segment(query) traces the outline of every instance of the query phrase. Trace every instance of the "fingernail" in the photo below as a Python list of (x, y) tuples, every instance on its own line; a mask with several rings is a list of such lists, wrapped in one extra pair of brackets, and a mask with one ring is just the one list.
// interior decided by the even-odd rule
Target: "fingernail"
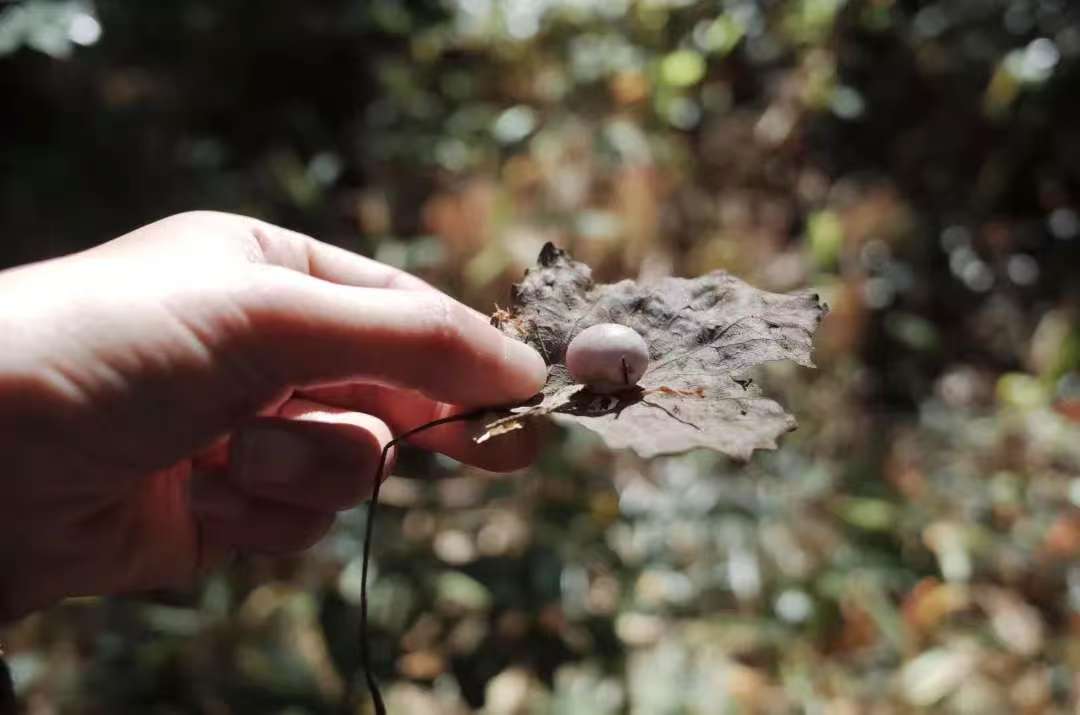
[(189, 485), (189, 502), (192, 512), (200, 516), (217, 519), (234, 519), (241, 518), (246, 512), (247, 502), (242, 496), (235, 494), (229, 486), (221, 482), (219, 478), (211, 476), (200, 476), (192, 479)]
[(252, 485), (280, 486), (296, 482), (315, 468), (317, 459), (316, 451), (308, 441), (288, 430), (261, 426), (245, 428), (237, 437), (238, 441), (236, 473), (242, 483)]
[(547, 366), (540, 354), (526, 343), (510, 338), (505, 338), (504, 355), (506, 361), (513, 366), (515, 373), (524, 376), (523, 393), (522, 398), (531, 396), (540, 390), (546, 381), (547, 375)]

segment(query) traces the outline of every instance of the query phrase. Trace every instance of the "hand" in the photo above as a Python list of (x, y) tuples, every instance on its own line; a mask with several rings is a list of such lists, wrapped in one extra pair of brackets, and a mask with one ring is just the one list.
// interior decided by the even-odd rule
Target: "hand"
[[(534, 395), (545, 381), (545, 363), (529, 346), (506, 338), (476, 313), (408, 274), (257, 220), (225, 214), (193, 213), (168, 218), (84, 253), (0, 273), (0, 456), (0, 622), (64, 597), (191, 585), (202, 569), (228, 550), (275, 552), (306, 548), (327, 531), (336, 513), (369, 497), (380, 452), (394, 434), (472, 406), (508, 404)], [(528, 464), (536, 443), (528, 432), (516, 432), (482, 446), (474, 445), (468, 424), (453, 423), (416, 435), (413, 443), (493, 471), (509, 471)]]

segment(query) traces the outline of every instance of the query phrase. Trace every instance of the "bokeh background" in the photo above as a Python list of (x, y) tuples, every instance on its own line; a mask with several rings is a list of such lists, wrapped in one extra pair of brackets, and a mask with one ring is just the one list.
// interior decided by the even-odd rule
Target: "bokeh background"
[[(4, 1), (0, 3), (0, 267), (77, 250), (179, 210), (209, 208), (257, 215), (416, 272), (481, 310), (491, 311), (548, 239), (571, 250), (605, 280), (725, 269), (772, 291), (812, 287), (833, 306), (817, 340), (818, 370), (772, 365), (759, 376), (799, 419), (800, 429), (743, 468), (706, 452), (648, 462), (606, 449), (585, 431), (558, 431), (533, 470), (499, 479), (423, 453), (409, 453), (386, 486), (374, 552), (373, 652), (394, 713), (584, 714), (815, 713), (1080, 713), (1080, 13), (1069, 0), (342, 0)], [(5, 629), (3, 646), (27, 713), (330, 713), (354, 672), (362, 508), (343, 516), (334, 534), (302, 557), (239, 560), (192, 594), (73, 601)]]

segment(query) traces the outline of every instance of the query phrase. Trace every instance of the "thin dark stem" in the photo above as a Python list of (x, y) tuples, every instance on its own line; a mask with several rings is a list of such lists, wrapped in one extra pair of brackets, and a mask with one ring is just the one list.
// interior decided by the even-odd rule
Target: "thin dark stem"
[[(365, 678), (377, 715), (385, 715), (386, 710), (371, 664), (368, 631), (368, 609), (367, 586), (371, 544), (380, 488), (389, 451), (397, 440), (392, 440), (383, 448), (378, 466), (366, 523), (362, 557), (360, 638), (362, 662)], [(346, 699), (346, 708), (353, 698), (350, 694)]]
[[(388, 442), (383, 448), (376, 471), (374, 484), (367, 517), (362, 554), (360, 618), (359, 639), (361, 647), (362, 665), (367, 686), (375, 708), (376, 715), (386, 715), (386, 708), (371, 665), (369, 641), (367, 588), (371, 546), (380, 488), (383, 480), (387, 460), (390, 450), (410, 437), (431, 428), (454, 422), (469, 420), (498, 408), (483, 408), (458, 414), (427, 422), (405, 432)], [(356, 710), (355, 676), (346, 683), (346, 691), (342, 701), (342, 713), (354, 714)]]

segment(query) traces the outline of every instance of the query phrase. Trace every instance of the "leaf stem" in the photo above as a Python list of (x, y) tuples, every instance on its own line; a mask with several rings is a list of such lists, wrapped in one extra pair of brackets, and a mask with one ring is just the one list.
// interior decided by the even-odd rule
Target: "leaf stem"
[[(360, 642), (362, 665), (365, 680), (377, 715), (386, 715), (386, 707), (372, 669), (369, 644), (368, 607), (367, 589), (371, 546), (380, 490), (388, 457), (390, 450), (420, 432), (449, 423), (470, 420), (492, 411), (505, 410), (519, 405), (513, 405), (504, 407), (485, 407), (430, 421), (406, 431), (391, 440), (383, 447), (375, 475), (375, 479), (366, 522), (362, 556), (360, 622), (358, 637)], [(353, 715), (358, 705), (355, 689), (356, 677), (348, 679), (345, 693), (342, 699), (342, 715)]]

